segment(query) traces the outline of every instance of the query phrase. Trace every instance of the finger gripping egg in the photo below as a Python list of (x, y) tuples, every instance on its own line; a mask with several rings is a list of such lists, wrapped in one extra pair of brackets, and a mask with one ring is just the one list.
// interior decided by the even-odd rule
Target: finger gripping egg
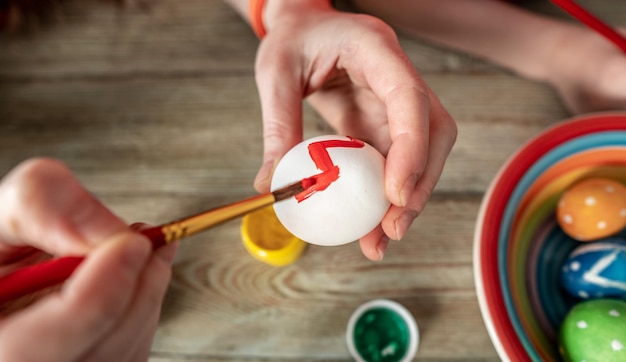
[(345, 244), (359, 239), (374, 229), (381, 221), (390, 206), (384, 191), (384, 170), (385, 158), (373, 147), (359, 140), (343, 136), (328, 135), (315, 137), (304, 141), (294, 147), (281, 159), (276, 168), (271, 183), (271, 189), (274, 190), (299, 180), (312, 179), (313, 183), (306, 190), (295, 197), (276, 203), (274, 207), (277, 216), (285, 228), (300, 239), (313, 244), (329, 246)]
[(557, 216), (559, 224), (565, 233), (578, 241), (590, 241), (610, 236), (618, 232), (626, 226), (626, 186), (616, 181), (603, 178), (589, 178), (581, 181), (568, 188), (560, 198), (557, 208)]

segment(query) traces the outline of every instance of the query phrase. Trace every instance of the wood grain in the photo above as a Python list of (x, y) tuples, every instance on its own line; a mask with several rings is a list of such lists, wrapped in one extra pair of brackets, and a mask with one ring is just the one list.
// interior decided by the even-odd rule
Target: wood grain
[[(28, 157), (47, 156), (62, 159), (100, 199), (128, 222), (143, 221), (156, 224), (253, 195), (252, 181), (261, 163), (262, 144), (259, 101), (254, 81), (254, 58), (257, 42), (245, 22), (219, 0), (160, 0), (147, 7), (135, 6), (118, 9), (104, 2), (66, 2), (54, 20), (24, 32), (0, 35), (0, 175)], [(310, 246), (298, 263), (284, 268), (272, 268), (250, 257), (241, 244), (238, 219), (184, 241), (176, 257), (173, 278), (165, 302), (150, 361), (157, 362), (192, 361), (348, 361), (349, 357), (344, 338), (346, 321), (358, 305), (373, 298), (393, 298), (412, 311), (420, 327), (421, 341), (418, 356), (422, 361), (498, 361), (479, 312), (472, 272), (472, 250), (474, 226), (482, 196), (499, 168), (516, 149), (533, 135), (568, 116), (553, 91), (545, 85), (524, 80), (484, 61), (400, 36), (401, 43), (420, 72), (458, 122), (459, 136), (431, 202), (402, 241), (392, 242), (383, 262), (367, 262), (355, 244), (329, 248)], [(602, 4), (588, 0), (582, 1), (610, 23), (626, 22), (626, 7), (623, 0), (603, 0)], [(305, 137), (332, 132), (310, 108), (305, 107)], [(536, 11), (567, 18), (547, 2), (533, 1), (528, 5)]]

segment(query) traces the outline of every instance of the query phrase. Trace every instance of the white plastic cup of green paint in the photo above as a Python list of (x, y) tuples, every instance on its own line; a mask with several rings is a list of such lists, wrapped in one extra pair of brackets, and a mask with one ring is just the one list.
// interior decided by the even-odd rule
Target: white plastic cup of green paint
[(349, 320), (346, 332), (346, 340), (349, 351), (356, 362), (409, 362), (415, 357), (419, 342), (419, 332), (416, 321), (410, 312), (402, 305), (394, 301), (386, 299), (375, 299), (364, 304), (355, 310)]

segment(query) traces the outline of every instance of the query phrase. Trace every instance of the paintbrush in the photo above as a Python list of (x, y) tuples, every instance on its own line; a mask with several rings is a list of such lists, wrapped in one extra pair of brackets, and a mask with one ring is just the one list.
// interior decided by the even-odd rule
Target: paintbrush
[[(151, 240), (154, 249), (161, 247), (208, 229), (224, 222), (280, 201), (296, 196), (317, 183), (315, 177), (310, 177), (271, 192), (248, 198), (244, 200), (216, 208), (158, 226), (137, 231)], [(66, 280), (80, 264), (84, 260), (84, 256), (68, 256), (49, 260), (20, 269), (0, 278), (0, 304), (59, 284)]]
[(571, 0), (552, 0), (552, 2), (581, 22), (597, 32), (613, 43), (624, 52), (626, 53), (626, 39), (619, 33), (581, 6)]

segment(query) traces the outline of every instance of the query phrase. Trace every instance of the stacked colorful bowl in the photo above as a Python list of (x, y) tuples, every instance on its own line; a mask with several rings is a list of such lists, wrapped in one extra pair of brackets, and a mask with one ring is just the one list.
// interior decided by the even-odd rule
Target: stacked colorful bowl
[(561, 267), (578, 242), (564, 234), (556, 222), (555, 211), (558, 200), (563, 191), (577, 181), (588, 177), (606, 177), (626, 183), (626, 113), (604, 113), (585, 116), (565, 121), (548, 129), (525, 144), (504, 165), (493, 181), (483, 199), (476, 226), (474, 245), (474, 263), (475, 281), (481, 312), (491, 339), (501, 359), (507, 361), (560, 361), (557, 337), (560, 326), (567, 313), (578, 300), (563, 291), (559, 282)]

